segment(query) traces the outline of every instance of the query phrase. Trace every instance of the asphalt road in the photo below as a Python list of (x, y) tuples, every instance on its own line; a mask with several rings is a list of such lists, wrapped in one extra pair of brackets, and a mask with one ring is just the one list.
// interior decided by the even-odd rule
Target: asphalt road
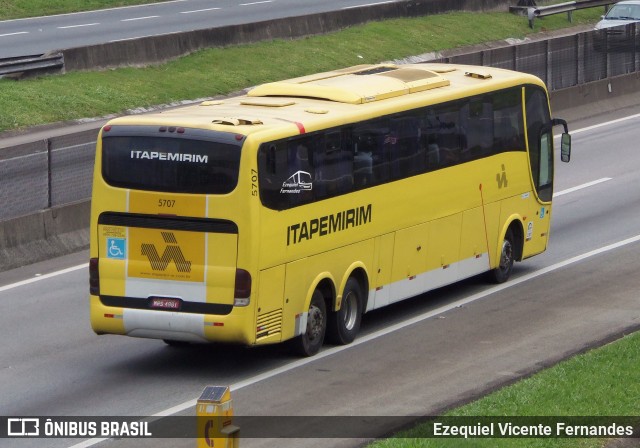
[[(546, 253), (517, 265), (512, 280), (495, 288), (476, 278), (365, 315), (360, 337), (349, 347), (328, 347), (313, 359), (298, 360), (281, 346), (252, 349), (202, 346), (177, 351), (158, 341), (95, 335), (89, 329), (88, 316), (86, 252), (0, 274), (0, 327), (6, 343), (0, 347), (0, 415), (40, 416), (55, 415), (193, 415), (195, 400), (207, 385), (231, 385), (236, 415), (289, 416), (364, 416), (433, 415), (441, 410), (468, 401), (583, 350), (640, 328), (640, 255), (640, 157), (636, 143), (640, 138), (640, 116), (607, 123), (612, 117), (603, 116), (589, 123), (572, 123), (574, 151), (571, 164), (558, 164), (550, 246)], [(242, 440), (241, 447), (289, 446), (294, 447), (358, 446), (362, 439), (327, 440), (318, 438), (270, 440), (257, 438)], [(188, 439), (124, 440), (105, 443), (106, 447), (194, 447), (195, 441)], [(98, 440), (47, 439), (46, 447), (79, 448), (99, 444)], [(43, 447), (43, 440), (0, 440), (0, 446)], [(71, 271), (46, 276), (69, 266)], [(394, 429), (380, 424), (381, 433)]]
[(259, 22), (267, 20), (326, 12), (371, 4), (391, 3), (395, 1), (343, 0), (326, 0), (321, 2), (304, 0), (175, 0), (161, 3), (71, 14), (5, 21), (0, 22), (0, 58), (41, 54), (49, 51), (137, 38), (231, 25)]

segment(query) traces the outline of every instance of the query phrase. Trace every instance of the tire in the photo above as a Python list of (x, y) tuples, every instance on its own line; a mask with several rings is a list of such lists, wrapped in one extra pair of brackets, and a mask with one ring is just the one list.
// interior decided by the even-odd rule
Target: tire
[(326, 305), (322, 293), (317, 289), (313, 294), (308, 312), (307, 325), (305, 333), (293, 339), (293, 348), (299, 355), (307, 357), (313, 356), (318, 353), (323, 344), (327, 325), (327, 318)]
[(338, 311), (329, 313), (327, 333), (328, 340), (332, 343), (340, 345), (345, 345), (353, 342), (360, 328), (364, 303), (361, 289), (359, 284), (355, 278), (350, 278), (346, 283), (343, 295), (341, 307)]
[(490, 272), (492, 281), (498, 284), (503, 283), (508, 280), (512, 272), (515, 259), (515, 240), (511, 228), (509, 228), (506, 233), (503, 240), (502, 245), (500, 259), (498, 267), (497, 267)]

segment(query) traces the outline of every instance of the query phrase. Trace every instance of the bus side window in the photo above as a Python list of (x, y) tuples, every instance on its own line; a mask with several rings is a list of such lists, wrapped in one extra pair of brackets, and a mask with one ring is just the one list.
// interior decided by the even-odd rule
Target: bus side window
[(313, 148), (314, 142), (312, 138), (308, 137), (290, 139), (287, 145), (288, 158), (287, 169), (288, 175), (287, 182), (290, 186), (287, 187), (288, 192), (286, 195), (289, 199), (289, 205), (292, 206), (303, 204), (313, 201), (314, 195), (314, 189), (317, 185), (313, 180), (314, 176), (313, 157)]
[(424, 152), (420, 144), (420, 130), (418, 118), (412, 115), (391, 119), (391, 127), (394, 140), (394, 146), (391, 154), (392, 158), (392, 162), (391, 166), (394, 179), (400, 179), (414, 175), (423, 172), (425, 163)]
[(265, 151), (265, 160), (266, 158), (265, 164), (266, 174), (274, 175), (276, 172), (276, 149), (275, 145), (269, 145)]
[(314, 161), (316, 165), (315, 177), (316, 195), (317, 199), (330, 197), (348, 192), (353, 189), (353, 161), (354, 155), (353, 151), (348, 148), (347, 140), (343, 135), (341, 130), (325, 132), (324, 138), (318, 139), (322, 142), (314, 153)]
[(490, 154), (493, 150), (494, 138), (493, 113), (493, 105), (489, 96), (479, 98), (475, 98), (470, 101), (468, 109), (467, 136), (468, 150), (465, 151), (464, 160), (471, 160), (483, 157)]
[(354, 164), (353, 168), (354, 184), (355, 189), (365, 188), (372, 185), (373, 177), (373, 160), (372, 149), (367, 138), (361, 135), (354, 138), (353, 148), (354, 154)]
[(286, 158), (286, 151), (283, 145), (274, 143), (266, 143), (261, 146), (258, 155), (258, 164), (260, 197), (264, 205), (278, 209), (286, 208), (286, 200), (280, 192), (283, 183), (286, 179), (286, 169), (287, 165)]
[(439, 122), (434, 110), (434, 108), (430, 107), (421, 110), (420, 125), (420, 144), (425, 154), (424, 169), (426, 172), (434, 170), (438, 168), (440, 158), (439, 147), (437, 140), (439, 126)]
[(450, 106), (442, 106), (436, 109), (436, 114), (439, 124), (436, 141), (439, 149), (439, 168), (455, 165), (461, 161), (462, 149), (466, 147), (466, 139), (461, 125), (460, 114), (460, 103), (454, 103)]
[(525, 151), (524, 132), (524, 123), (522, 109), (522, 99), (521, 88), (514, 88), (507, 90), (493, 93), (494, 105), (494, 145), (493, 153), (495, 154), (506, 151)]
[(355, 166), (354, 171), (354, 182), (357, 188), (361, 188), (364, 186), (378, 185), (389, 181), (390, 163), (390, 158), (385, 142), (389, 131), (386, 119), (377, 119), (362, 124), (354, 128), (352, 136), (356, 150), (354, 157), (354, 162)]

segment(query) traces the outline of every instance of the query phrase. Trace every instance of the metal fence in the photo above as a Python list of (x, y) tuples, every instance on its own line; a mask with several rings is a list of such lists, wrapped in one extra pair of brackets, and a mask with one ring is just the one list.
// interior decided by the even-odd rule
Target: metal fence
[(93, 164), (97, 131), (86, 131), (78, 133), (43, 140), (10, 148), (0, 150), (0, 221), (28, 214), (52, 207), (88, 199), (91, 194)]
[(467, 54), (462, 54), (436, 59), (441, 62), (470, 64), (491, 66), (531, 73), (541, 78), (551, 91), (570, 87), (611, 77), (640, 71), (640, 27), (637, 23), (630, 25), (583, 33), (541, 41), (525, 43), (501, 48), (495, 48)]
[[(594, 31), (542, 41), (527, 42), (441, 58), (435, 61), (491, 66), (517, 70), (533, 74), (543, 79), (552, 91), (639, 71), (640, 28), (635, 25), (599, 31)], [(30, 144), (0, 150), (0, 221), (28, 214), (51, 207), (90, 198), (95, 143), (97, 134), (95, 130), (40, 141)]]

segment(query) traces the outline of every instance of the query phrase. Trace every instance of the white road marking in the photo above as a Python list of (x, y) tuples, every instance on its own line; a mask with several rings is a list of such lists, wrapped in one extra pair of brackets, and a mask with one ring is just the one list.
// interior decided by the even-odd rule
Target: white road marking
[(29, 34), (29, 32), (23, 31), (21, 32), (17, 32), (4, 34), (0, 34), (0, 37), (12, 36), (17, 35), (25, 34)]
[(15, 288), (33, 283), (58, 276), (62, 275), (81, 269), (88, 267), (88, 262), (80, 265), (75, 266), (51, 273), (42, 275), (38, 275), (37, 277), (21, 281), (11, 284), (0, 287), (0, 292), (8, 291)]
[(266, 1), (261, 1), (253, 2), (249, 3), (239, 4), (239, 6), (248, 6), (255, 5), (259, 4), (272, 3), (272, 0), (264, 0)]
[(560, 196), (593, 186), (607, 181), (612, 180), (612, 178), (607, 177), (596, 180), (583, 184), (554, 193), (553, 196), (554, 198)]
[(69, 29), (83, 27), (96, 26), (101, 24), (99, 23), (90, 23), (86, 24), (83, 24), (66, 26), (56, 27), (59, 29)]
[[(241, 389), (271, 378), (341, 352), (366, 343), (434, 317), (456, 308), (464, 306), (487, 297), (491, 295), (541, 276), (587, 259), (640, 241), (640, 234), (636, 236), (602, 247), (551, 265), (480, 292), (438, 308), (424, 313), (407, 320), (358, 338), (349, 345), (335, 347), (323, 350), (313, 357), (298, 360), (261, 374), (246, 379), (231, 385), (229, 389), (233, 391)], [(169, 416), (195, 407), (198, 399), (192, 399), (152, 415), (151, 417), (158, 417)], [(101, 438), (87, 440), (68, 448), (87, 448), (108, 439)]]
[(133, 18), (126, 19), (122, 19), (121, 22), (137, 21), (142, 20), (146, 20), (150, 19), (159, 18), (160, 16), (155, 15), (153, 16), (149, 16)]
[(364, 4), (352, 6), (344, 7), (340, 9), (344, 10), (351, 9), (355, 8), (371, 6), (385, 4), (394, 3), (395, 1), (396, 0), (391, 0), (389, 1), (385, 1), (373, 3)]
[(109, 43), (118, 42), (128, 41), (133, 40), (145, 38), (150, 37), (159, 36), (157, 35), (146, 35), (144, 36), (140, 36), (125, 38), (113, 40), (109, 41)]
[(640, 117), (640, 114), (636, 114), (603, 123), (601, 123), (590, 126), (585, 127), (574, 131), (569, 131), (572, 135), (592, 130), (602, 127), (610, 125), (615, 124)]
[(219, 10), (222, 8), (215, 7), (213, 8), (209, 8), (197, 10), (185, 11), (180, 12), (180, 14), (187, 14), (203, 12), (211, 11), (215, 10)]

